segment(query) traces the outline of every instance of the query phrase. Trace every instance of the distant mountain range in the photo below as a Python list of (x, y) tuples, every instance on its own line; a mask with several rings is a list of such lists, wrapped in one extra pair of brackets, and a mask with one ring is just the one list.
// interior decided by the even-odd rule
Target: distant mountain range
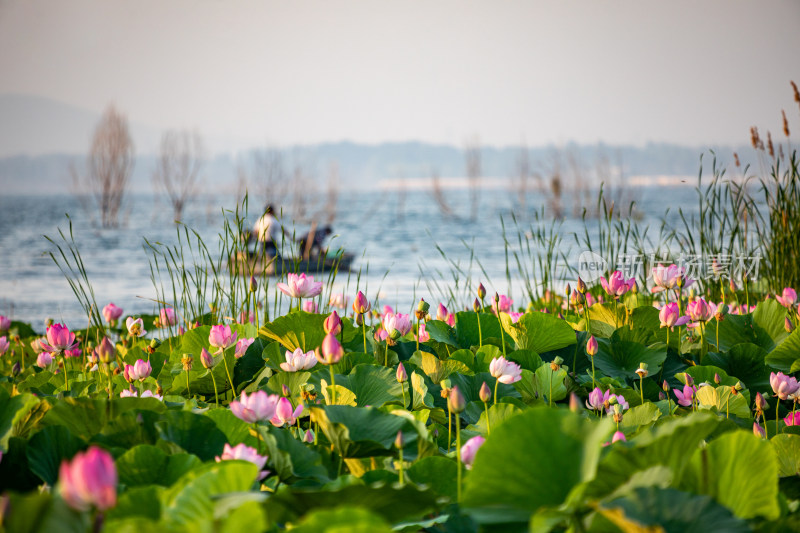
[[(67, 193), (71, 183), (69, 168), (71, 164), (82, 170), (92, 133), (99, 118), (97, 113), (44, 98), (26, 95), (0, 94), (0, 191), (6, 194)], [(487, 178), (513, 178), (519, 175), (520, 162), (526, 152), (530, 174), (543, 177), (546, 184), (554, 173), (574, 176), (582, 173), (585, 182), (608, 179), (608, 175), (639, 176), (673, 175), (690, 176), (697, 174), (701, 155), (712, 147), (693, 147), (670, 144), (649, 144), (642, 146), (581, 145), (569, 143), (561, 146), (518, 147), (481, 146), (481, 174)], [(284, 171), (290, 177), (297, 171), (324, 187), (334, 163), (341, 184), (377, 185), (383, 180), (430, 177), (434, 172), (442, 178), (466, 176), (464, 147), (409, 141), (371, 145), (348, 142), (327, 143), (290, 147), (282, 150)], [(242, 172), (252, 176), (254, 156), (262, 148), (244, 148), (238, 151), (213, 155), (206, 163), (202, 174), (209, 190), (234, 192)], [(137, 157), (133, 179), (138, 191), (149, 191), (160, 132), (157, 128), (132, 122), (129, 126), (137, 148)], [(732, 164), (734, 149), (741, 154), (751, 154), (749, 147), (713, 147), (722, 164)]]

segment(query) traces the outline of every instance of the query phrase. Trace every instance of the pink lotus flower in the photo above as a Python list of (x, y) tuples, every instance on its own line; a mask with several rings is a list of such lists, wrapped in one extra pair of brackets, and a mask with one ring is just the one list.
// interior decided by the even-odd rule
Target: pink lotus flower
[[(149, 390), (145, 390), (140, 397), (143, 398), (154, 398), (160, 401), (163, 401), (163, 396), (156, 394)], [(125, 389), (120, 392), (120, 397), (139, 397), (137, 391), (131, 388), (132, 389)]]
[(592, 391), (591, 391), (587, 400), (586, 403), (587, 408), (591, 410), (595, 410), (599, 411), (604, 409), (606, 405), (610, 398), (610, 390), (605, 391), (605, 394), (598, 386)]
[(150, 363), (139, 358), (133, 365), (125, 365), (124, 370), (124, 377), (130, 382), (137, 380), (142, 381), (149, 377), (152, 371), (152, 367)]
[(64, 351), (64, 357), (71, 358), (76, 358), (81, 356), (83, 351), (79, 348), (75, 348), (73, 349)]
[(117, 306), (112, 302), (104, 307), (102, 311), (103, 315), (107, 323), (113, 323), (119, 319), (123, 313), (123, 309)]
[(258, 479), (262, 480), (270, 473), (263, 470), (269, 457), (259, 455), (257, 450), (242, 443), (232, 448), (229, 443), (225, 443), (222, 455), (215, 457), (216, 462), (220, 462), (226, 460), (243, 460), (255, 464), (260, 472)]
[(126, 322), (126, 326), (130, 336), (135, 337), (140, 337), (144, 336), (147, 332), (144, 328), (143, 324), (143, 320), (140, 318), (127, 317)]
[(289, 426), (294, 425), (297, 419), (302, 413), (304, 408), (302, 404), (298, 404), (297, 408), (293, 410), (290, 400), (284, 397), (279, 400), (275, 411), (275, 415), (270, 420), (273, 425), (277, 427), (282, 427), (285, 423)]
[(492, 301), (492, 311), (497, 315), (498, 311), (508, 313), (511, 309), (513, 305), (513, 300), (505, 295), (499, 295), (499, 298), (497, 302)]
[(69, 461), (62, 461), (59, 471), (59, 482), (60, 494), (70, 507), (79, 511), (87, 511), (93, 506), (102, 511), (112, 508), (116, 505), (116, 496), (117, 474), (115, 464), (111, 455), (104, 450), (92, 445), (86, 452), (79, 452)]
[(5, 316), (0, 315), (0, 332), (5, 332), (9, 330), (11, 326), (11, 320)]
[(800, 411), (795, 411), (786, 416), (784, 419), (786, 426), (800, 426)]
[(208, 351), (202, 347), (200, 357), (201, 363), (204, 368), (209, 369), (213, 368), (214, 364), (214, 359)]
[(512, 323), (517, 323), (519, 320), (525, 313), (517, 312), (513, 312), (513, 311), (508, 313), (511, 319)]
[(41, 368), (45, 368), (49, 366), (52, 362), (52, 355), (48, 352), (42, 352), (37, 356), (37, 360), (36, 364)]
[(442, 321), (446, 321), (448, 313), (447, 309), (443, 304), (439, 303), (437, 308), (436, 319)]
[(399, 338), (404, 336), (410, 332), (412, 327), (411, 321), (409, 315), (400, 313), (395, 314), (391, 313), (384, 314), (384, 317), (382, 323), (383, 327), (389, 336), (395, 338)]
[(794, 306), (797, 301), (797, 294), (795, 290), (790, 287), (785, 287), (782, 292), (782, 296), (775, 295), (775, 298), (780, 304), (788, 309)]
[(659, 312), (659, 318), (661, 323), (660, 328), (667, 327), (671, 329), (675, 326), (680, 326), (686, 324), (690, 318), (686, 316), (680, 316), (677, 303), (673, 302), (664, 305)]
[(239, 313), (238, 319), (238, 323), (241, 324), (255, 323), (256, 317), (254, 311), (244, 311), (244, 310)]
[(485, 438), (479, 435), (471, 438), (461, 447), (461, 461), (467, 469), (471, 469), (473, 463), (477, 452), (484, 443), (485, 442)]
[(342, 293), (337, 293), (335, 294), (331, 294), (329, 300), (329, 305), (336, 308), (341, 309), (346, 309), (349, 303), (349, 299)]
[(175, 325), (177, 321), (175, 311), (173, 308), (164, 308), (160, 310), (160, 325), (162, 328), (170, 326)]
[(684, 269), (674, 264), (665, 267), (660, 264), (652, 270), (653, 281), (655, 285), (650, 291), (654, 293), (675, 288), (678, 280), (684, 273)]
[(45, 350), (43, 349), (42, 344), (43, 343), (47, 344), (46, 343), (46, 338), (42, 337), (40, 338), (34, 339), (34, 340), (30, 342), (30, 346), (34, 352), (34, 353), (38, 354)]
[(420, 333), (416, 337), (418, 341), (418, 342), (422, 343), (426, 342), (430, 339), (430, 335), (426, 332), (426, 327), (425, 323), (421, 323), (419, 324), (418, 333)]
[(2, 336), (1, 338), (0, 336), (0, 356), (1, 356), (6, 353), (10, 345), (8, 341), (6, 336)]
[(687, 313), (690, 319), (696, 323), (703, 322), (707, 322), (713, 318), (717, 310), (716, 304), (706, 302), (702, 297), (694, 300), (687, 305)]
[[(592, 294), (587, 292), (585, 295), (586, 305), (586, 306), (590, 308), (591, 307), (597, 302)], [(602, 303), (602, 298), (601, 296), (600, 303)]]
[(313, 350), (305, 353), (299, 347), (293, 352), (286, 351), (285, 357), (286, 361), (280, 364), (281, 369), (287, 372), (295, 372), (303, 370), (308, 370), (312, 368), (318, 363)]
[(40, 344), (43, 350), (48, 352), (59, 353), (76, 348), (78, 344), (75, 340), (75, 334), (70, 332), (68, 328), (62, 324), (54, 324), (47, 327), (46, 341), (40, 340)]
[(636, 285), (635, 277), (628, 280), (625, 280), (622, 273), (619, 271), (614, 271), (607, 281), (604, 277), (600, 277), (602, 286), (608, 295), (617, 298), (623, 295)]
[(691, 385), (687, 384), (683, 386), (683, 391), (676, 389), (672, 389), (680, 405), (689, 407), (693, 405), (694, 394), (698, 387)]
[(269, 420), (274, 417), (279, 397), (276, 395), (269, 395), (261, 389), (249, 395), (242, 391), (239, 402), (235, 400), (230, 403), (230, 408), (234, 415), (240, 419), (248, 423), (255, 423), (259, 421)]
[(497, 379), (500, 383), (507, 384), (511, 384), (521, 380), (521, 368), (519, 365), (500, 356), (491, 361), (489, 368), (491, 375)]
[(336, 310), (334, 310), (325, 320), (323, 323), (323, 328), (326, 333), (332, 333), (333, 335), (337, 335), (341, 332), (342, 328), (342, 322)]
[(287, 283), (276, 283), (278, 289), (291, 298), (307, 298), (319, 295), (322, 292), (323, 282), (314, 282), (314, 278), (303, 273), (299, 274), (300, 275), (291, 273), (287, 275)]
[(375, 340), (380, 342), (382, 341), (386, 341), (389, 337), (388, 333), (381, 327), (377, 329), (376, 330), (373, 336)]
[(249, 346), (253, 344), (256, 338), (242, 338), (237, 341), (235, 348), (235, 358), (240, 358), (245, 355)]
[(760, 438), (766, 438), (766, 433), (763, 427), (758, 424), (758, 422), (754, 422), (753, 427), (753, 431), (754, 435)]
[(772, 372), (770, 375), (770, 384), (773, 390), (774, 394), (782, 400), (786, 400), (791, 395), (795, 394), (800, 389), (800, 385), (796, 378), (786, 375), (781, 372), (776, 373)]
[(301, 307), (304, 312), (311, 313), (317, 313), (317, 305), (315, 301), (313, 300), (307, 300), (302, 303), (302, 307)]
[(612, 415), (614, 412), (613, 403), (616, 403), (620, 405), (621, 411), (629, 410), (629, 404), (622, 395), (611, 394), (608, 397), (609, 406), (606, 409), (607, 414)]
[(394, 309), (390, 306), (385, 304), (382, 308), (382, 312), (380, 313), (381, 321), (388, 314), (393, 314), (395, 313)]
[(362, 315), (366, 313), (371, 309), (371, 305), (362, 291), (358, 291), (357, 295), (354, 301), (352, 306), (354, 313)]
[(237, 332), (232, 332), (230, 326), (224, 325), (216, 325), (211, 327), (209, 335), (209, 342), (210, 346), (224, 350), (236, 344), (237, 340)]
[(330, 333), (328, 333), (324, 338), (320, 347), (314, 352), (317, 360), (321, 363), (327, 365), (338, 363), (344, 355), (344, 350), (335, 336)]

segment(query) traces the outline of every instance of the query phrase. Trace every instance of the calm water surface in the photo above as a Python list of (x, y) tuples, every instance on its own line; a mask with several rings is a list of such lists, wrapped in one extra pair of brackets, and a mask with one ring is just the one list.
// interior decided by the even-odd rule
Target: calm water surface
[[(468, 190), (445, 190), (447, 203), (458, 216), (444, 215), (429, 191), (371, 191), (339, 194), (333, 230), (336, 235), (333, 243), (357, 255), (351, 270), (362, 273), (358, 284), (372, 299), (378, 290), (382, 302), (407, 312), (421, 296), (434, 304), (445, 300), (442, 291), (453, 287), (456, 276), (463, 287), (468, 275), (475, 283), (482, 280), (490, 292), (511, 293), (520, 305), (525, 304), (518, 272), (512, 258), (509, 292), (501, 216), (504, 220), (512, 249), (518, 248), (517, 232), (511, 218), (513, 212), (523, 230), (528, 229), (535, 212), (544, 202), (536, 193), (529, 193), (523, 210), (518, 196), (500, 188), (481, 192), (478, 212), (474, 220), (469, 216), (470, 196)], [(90, 215), (74, 196), (34, 196), (0, 196), (0, 313), (31, 323), (40, 330), (48, 316), (74, 327), (84, 327), (87, 317), (49, 252), (57, 253), (44, 234), (59, 242), (58, 229), (68, 233), (67, 213), (71, 218), (75, 237), (99, 305), (113, 301), (128, 313), (153, 313), (156, 294), (150, 278), (149, 256), (144, 247), (144, 239), (169, 244), (177, 242), (171, 208), (150, 195), (133, 195), (124, 217), (126, 222), (119, 229), (101, 229), (92, 224)], [(187, 206), (184, 222), (199, 232), (214, 256), (217, 252), (223, 217), (221, 209), (235, 207), (234, 197), (200, 196)], [(693, 209), (696, 193), (689, 187), (638, 187), (634, 193), (643, 217), (638, 223), (655, 227), (668, 206)], [(561, 225), (562, 250), (575, 259), (580, 250), (571, 232), (583, 232), (582, 221), (567, 217)], [(350, 294), (356, 293), (356, 273), (350, 275), (340, 274), (333, 286)], [(308, 230), (310, 220), (295, 223), (297, 235)], [(469, 261), (473, 253), (482, 265)], [(454, 262), (463, 272), (454, 275)], [(248, 219), (251, 225), (257, 217), (254, 212)], [(260, 211), (260, 202), (250, 206)]]

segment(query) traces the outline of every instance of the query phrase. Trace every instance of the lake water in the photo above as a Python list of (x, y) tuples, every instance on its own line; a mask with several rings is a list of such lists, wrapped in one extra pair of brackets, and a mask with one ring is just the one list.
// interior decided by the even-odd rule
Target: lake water
[[(543, 194), (528, 192), (523, 206), (520, 196), (503, 187), (485, 188), (479, 193), (476, 217), (470, 217), (472, 198), (467, 188), (444, 188), (444, 200), (456, 216), (444, 214), (430, 190), (399, 189), (339, 192), (333, 229), (337, 236), (333, 243), (357, 255), (351, 270), (361, 272), (359, 286), (373, 299), (378, 289), (382, 303), (407, 312), (421, 296), (435, 306), (459, 277), (461, 288), (459, 305), (464, 305), (477, 282), (482, 280), (490, 294), (509, 292), (501, 217), (505, 221), (512, 252), (520, 247), (511, 214), (516, 216), (524, 232), (534, 220), (533, 213), (546, 204)], [(86, 326), (86, 316), (64, 277), (48, 253), (56, 249), (44, 238), (44, 234), (58, 241), (58, 228), (68, 233), (68, 215), (99, 306), (112, 301), (130, 313), (153, 313), (155, 306), (151, 299), (156, 297), (143, 238), (167, 244), (177, 242), (171, 208), (151, 195), (133, 195), (119, 229), (100, 229), (93, 225), (89, 213), (75, 197), (46, 195), (33, 196), (3, 196), (0, 200), (0, 313), (32, 324), (39, 330), (48, 316), (76, 328)], [(688, 186), (643, 186), (631, 188), (630, 197), (635, 198), (642, 217), (636, 224), (656, 226), (668, 206), (696, 209), (696, 192)], [(199, 196), (186, 207), (184, 222), (199, 232), (215, 256), (223, 219), (221, 209), (235, 207), (234, 196)], [(563, 240), (562, 250), (572, 261), (581, 251), (571, 233), (584, 231), (582, 220), (571, 215), (577, 203), (565, 196), (560, 234)], [(518, 305), (525, 305), (519, 273), (512, 257), (510, 292)], [(352, 295), (356, 292), (356, 275), (340, 274), (333, 287)], [(307, 232), (309, 221), (296, 223), (297, 234)], [(547, 209), (544, 224), (553, 223), (552, 209)], [(251, 212), (262, 208), (260, 201), (251, 203)], [(591, 232), (596, 230), (597, 221), (589, 222)], [(258, 215), (254, 214), (247, 218), (252, 225)], [(464, 286), (470, 275), (473, 287)], [(456, 263), (463, 272), (454, 275)], [(446, 258), (435, 248), (438, 244)], [(472, 254), (481, 264), (470, 260)]]

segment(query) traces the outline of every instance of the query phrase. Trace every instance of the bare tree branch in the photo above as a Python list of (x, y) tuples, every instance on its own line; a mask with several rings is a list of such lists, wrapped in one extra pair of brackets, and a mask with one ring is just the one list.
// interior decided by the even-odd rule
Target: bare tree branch
[(199, 173), (205, 162), (205, 150), (201, 136), (196, 132), (170, 130), (165, 132), (162, 137), (159, 156), (153, 175), (154, 186), (166, 193), (173, 208), (175, 222), (181, 221), (184, 208), (188, 200), (197, 194)]

